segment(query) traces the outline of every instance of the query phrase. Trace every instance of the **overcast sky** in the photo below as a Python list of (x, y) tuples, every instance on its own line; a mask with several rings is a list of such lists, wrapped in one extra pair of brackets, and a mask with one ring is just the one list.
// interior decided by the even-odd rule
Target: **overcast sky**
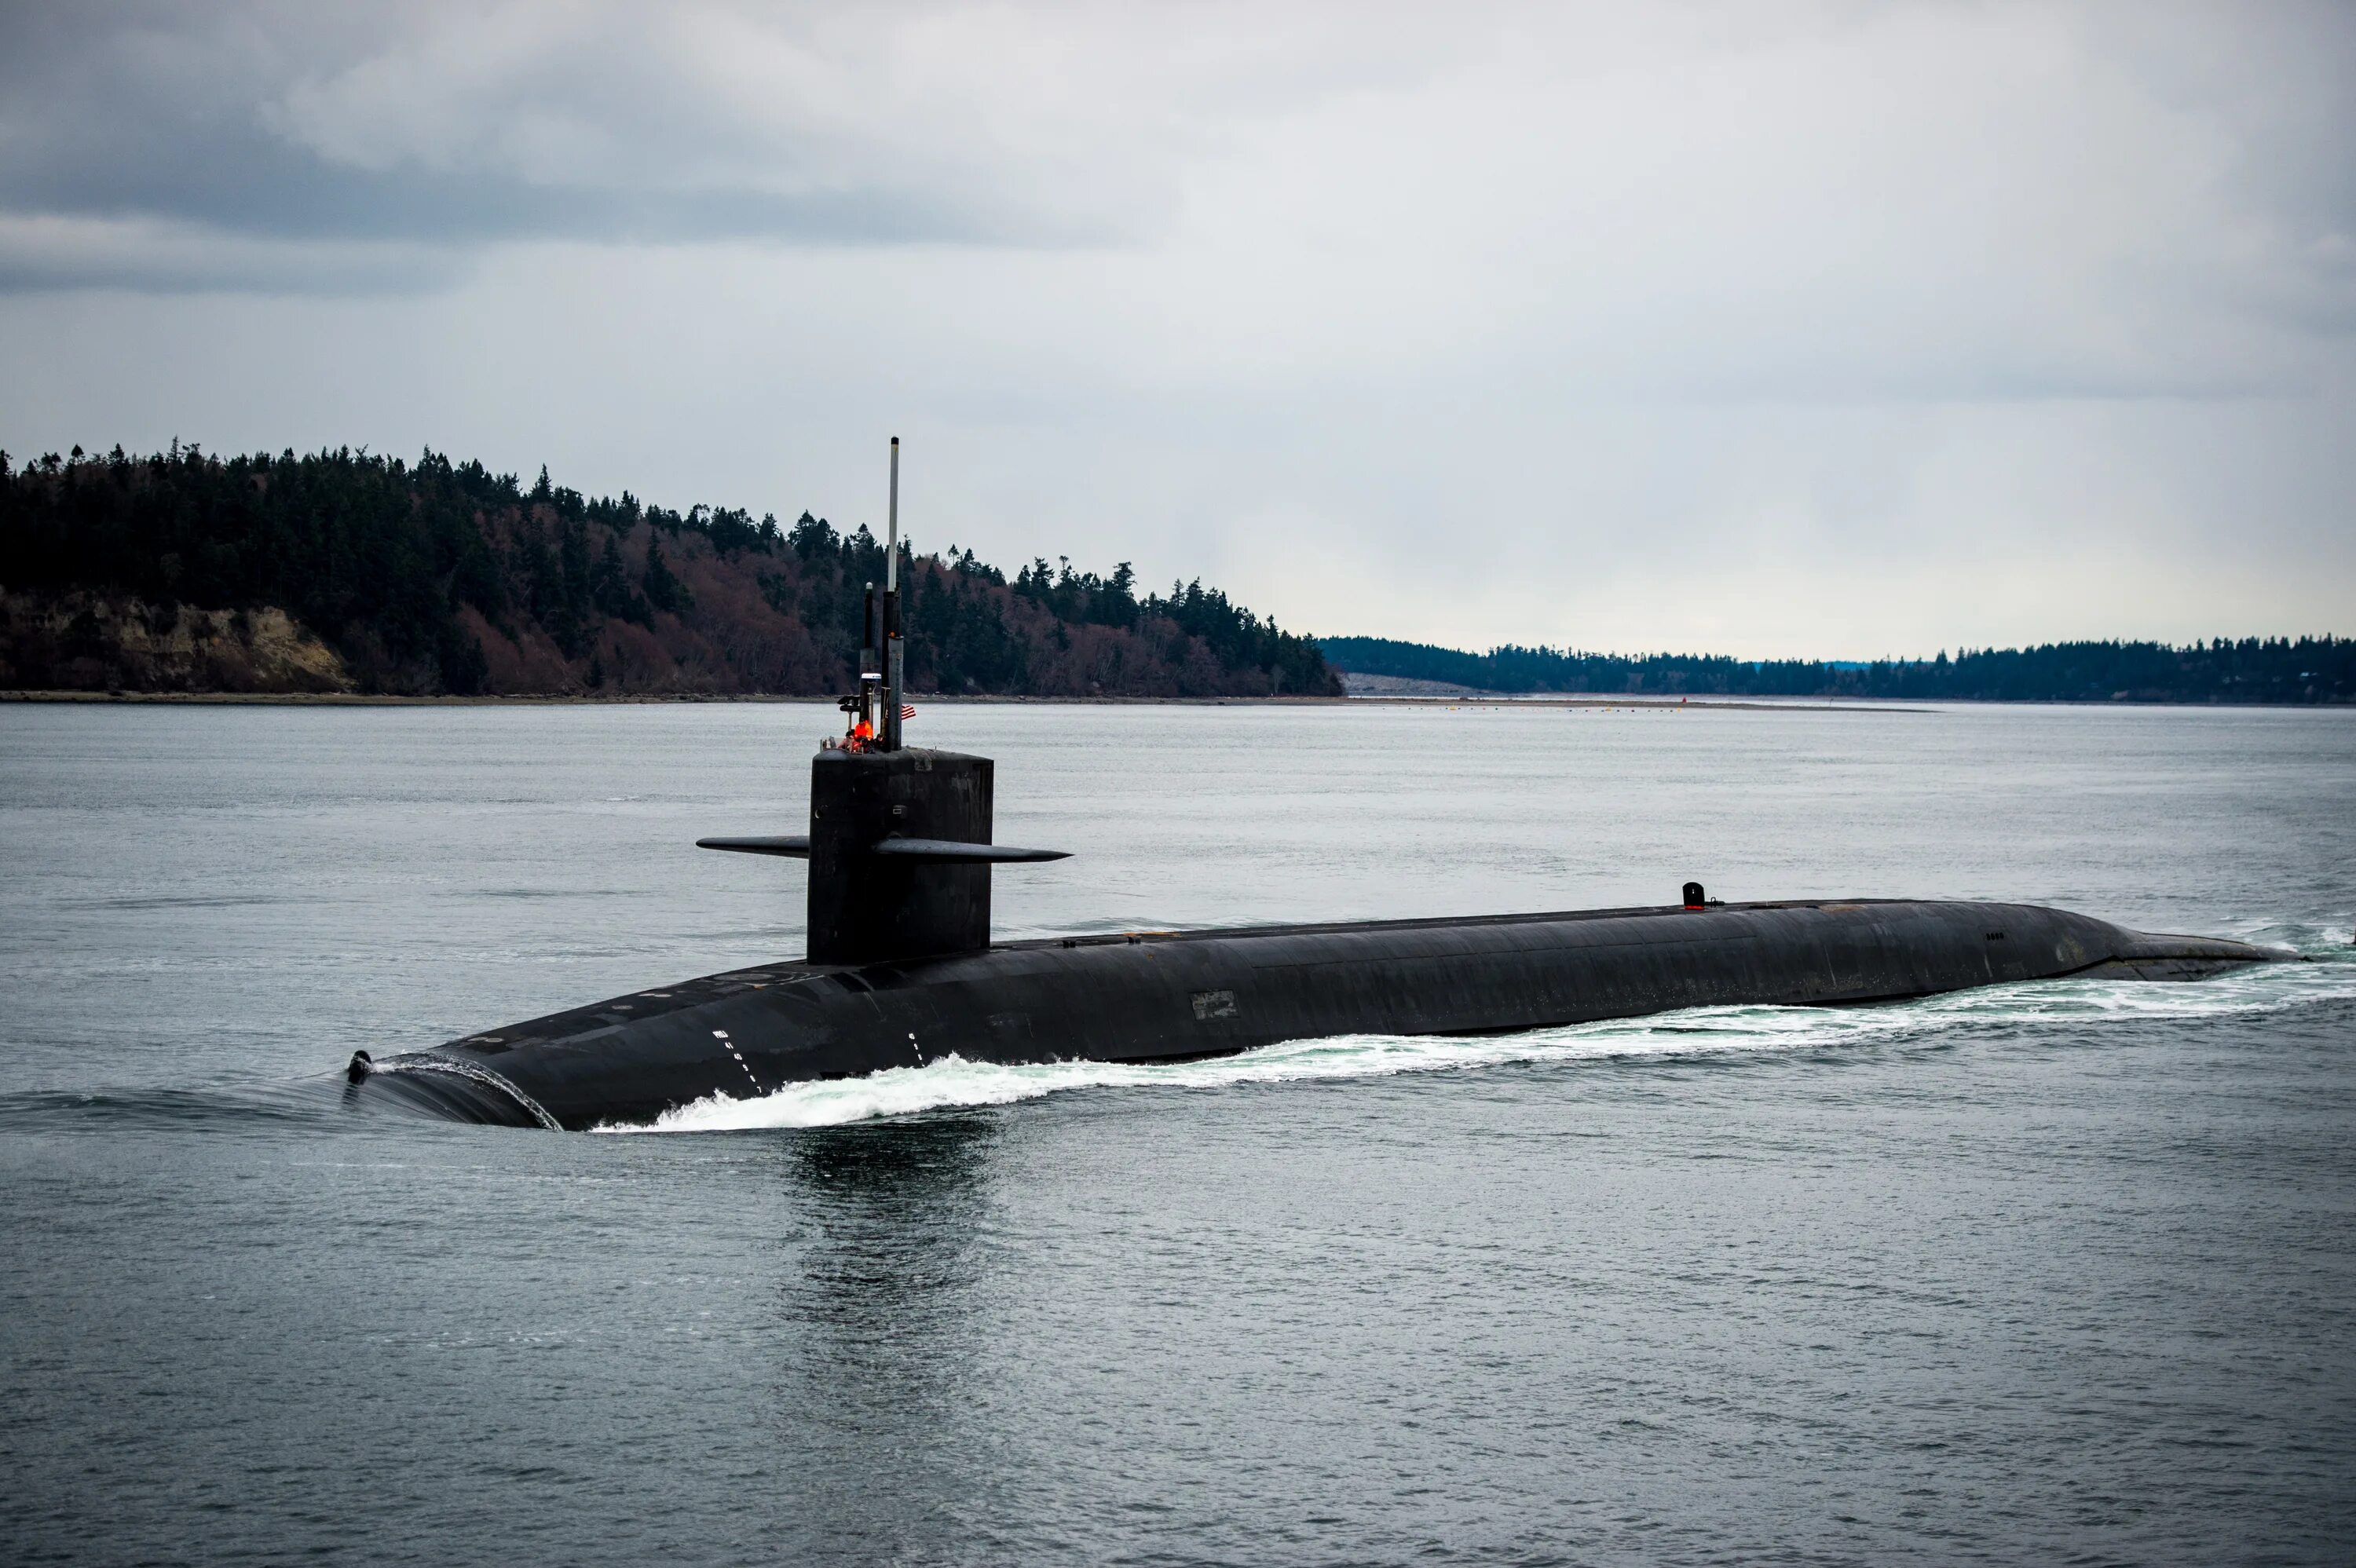
[(903, 520), (920, 544), (1213, 581), (1293, 628), (1434, 640), (1854, 657), (2058, 638), (2356, 631), (2356, 6), (2254, 5), (277, 5), (0, 4), (0, 443), (16, 456), (83, 446), (437, 450), (597, 491), (882, 524), (886, 437), (906, 442)]

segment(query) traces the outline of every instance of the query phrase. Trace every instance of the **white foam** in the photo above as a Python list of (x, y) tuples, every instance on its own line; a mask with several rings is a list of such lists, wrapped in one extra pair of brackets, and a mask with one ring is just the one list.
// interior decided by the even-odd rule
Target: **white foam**
[(772, 1093), (740, 1100), (722, 1092), (661, 1115), (651, 1126), (607, 1125), (605, 1132), (707, 1132), (828, 1125), (951, 1108), (1001, 1105), (1084, 1088), (1143, 1087), (1213, 1090), (1246, 1084), (1471, 1070), (1511, 1063), (1795, 1051), (1928, 1038), (1961, 1026), (2065, 1024), (2073, 1019), (2203, 1018), (2269, 1012), (2356, 996), (2356, 964), (2327, 953), (2322, 963), (2264, 966), (2195, 983), (2071, 980), (1983, 988), (1886, 1007), (1839, 1009), (1762, 1007), (1702, 1008), (1511, 1035), (1465, 1038), (1362, 1034), (1276, 1044), (1229, 1057), (1179, 1063), (1128, 1064), (1084, 1061), (1010, 1066), (948, 1056), (921, 1067), (889, 1069), (859, 1078), (789, 1084)]

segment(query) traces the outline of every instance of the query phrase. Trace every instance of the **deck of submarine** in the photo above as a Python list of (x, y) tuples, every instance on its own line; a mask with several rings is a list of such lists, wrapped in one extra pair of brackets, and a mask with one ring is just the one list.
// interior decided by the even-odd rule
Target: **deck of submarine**
[[(1174, 930), (1138, 930), (1070, 934), (991, 944), (989, 952), (1040, 951), (1106, 945), (1274, 939), (1294, 936), (1499, 927), (1648, 917), (1697, 919), (1722, 912), (1849, 908), (1939, 901), (1841, 899), (1714, 903), (1700, 912), (1669, 905), (1373, 921), (1349, 921)], [(498, 1054), (522, 1043), (573, 1036), (698, 1006), (723, 997), (851, 970), (902, 967), (935, 960), (888, 960), (868, 965), (824, 965), (789, 958), (642, 990), (447, 1041), (441, 1049), (463, 1049), (477, 1054)]]

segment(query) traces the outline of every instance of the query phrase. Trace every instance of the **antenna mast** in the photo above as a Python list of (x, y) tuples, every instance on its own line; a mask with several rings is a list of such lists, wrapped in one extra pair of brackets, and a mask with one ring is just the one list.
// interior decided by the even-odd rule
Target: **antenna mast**
[(903, 655), (899, 592), (897, 582), (898, 551), (897, 507), (900, 443), (895, 435), (890, 443), (890, 472), (885, 590), (884, 597), (884, 709), (880, 749), (888, 752), (902, 748)]

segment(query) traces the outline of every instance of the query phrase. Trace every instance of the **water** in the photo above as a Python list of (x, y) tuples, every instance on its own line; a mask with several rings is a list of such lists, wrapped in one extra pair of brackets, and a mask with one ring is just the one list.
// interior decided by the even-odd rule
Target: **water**
[(1862, 1011), (1721, 1009), (1496, 1040), (1344, 1039), (1163, 1069), (948, 1064), (689, 1109), (657, 1132), (576, 1136), (454, 1126), (346, 1107), (336, 1071), (356, 1047), (384, 1054), (581, 1001), (798, 951), (798, 869), (691, 850), (698, 834), (793, 829), (819, 708), (0, 709), (0, 1561), (405, 1562), (2346, 1562), (2356, 1531), (2355, 714), (1985, 708), (1921, 713), (1345, 709), (932, 707), (911, 733), (999, 758), (1000, 837), (1075, 849), (1076, 859), (999, 874), (1000, 928), (1012, 933), (1665, 901), (1688, 876), (1726, 898), (1852, 892), (2048, 901), (2139, 925), (2283, 942), (2320, 958), (2190, 987), (2040, 985)]

